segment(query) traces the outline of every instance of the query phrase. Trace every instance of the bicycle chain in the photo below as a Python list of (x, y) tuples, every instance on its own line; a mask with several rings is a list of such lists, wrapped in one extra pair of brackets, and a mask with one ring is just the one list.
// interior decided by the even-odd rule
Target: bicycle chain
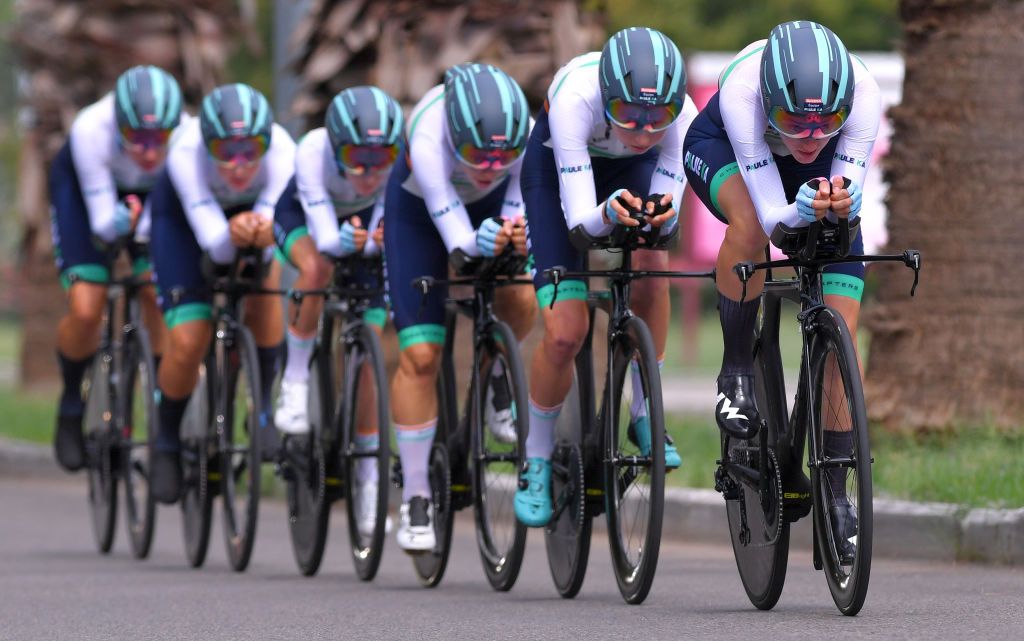
[[(776, 500), (774, 513), (776, 513), (776, 530), (771, 540), (761, 543), (752, 544), (747, 542), (746, 547), (760, 548), (774, 546), (778, 541), (781, 535), (782, 527), (782, 503), (783, 497), (781, 479), (781, 474), (776, 455), (773, 449), (769, 448), (767, 450), (770, 460), (770, 465), (775, 471), (774, 478), (774, 483), (776, 490)], [(741, 509), (744, 513), (741, 521), (746, 527), (745, 508), (745, 494), (746, 490), (742, 484), (738, 484), (740, 493), (740, 505)]]

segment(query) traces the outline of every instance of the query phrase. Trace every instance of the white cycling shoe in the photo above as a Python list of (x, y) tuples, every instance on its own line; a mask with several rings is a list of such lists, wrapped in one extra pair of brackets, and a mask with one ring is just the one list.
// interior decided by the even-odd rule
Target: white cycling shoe
[(433, 524), (434, 514), (433, 506), (429, 499), (422, 497), (414, 497), (407, 503), (403, 503), (400, 508), (400, 521), (397, 533), (397, 540), (400, 547), (408, 553), (413, 554), (425, 553), (433, 550), (436, 544)]
[(286, 434), (295, 435), (307, 434), (310, 429), (308, 417), (308, 409), (309, 385), (305, 382), (290, 382), (283, 379), (274, 417), (275, 424), (278, 430)]
[(485, 404), (485, 422), (494, 438), (500, 442), (506, 444), (516, 443), (517, 437), (515, 427), (515, 419), (504, 376), (493, 376), (491, 385), (487, 388), (487, 398)]

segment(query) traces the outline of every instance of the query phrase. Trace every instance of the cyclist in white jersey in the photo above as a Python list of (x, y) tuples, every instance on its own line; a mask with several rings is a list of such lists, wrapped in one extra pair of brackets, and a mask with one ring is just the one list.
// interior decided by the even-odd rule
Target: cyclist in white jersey
[[(274, 230), (278, 248), (300, 272), (293, 286), (297, 289), (319, 289), (329, 285), (333, 264), (330, 259), (360, 254), (380, 258), (383, 240), (384, 191), (388, 175), (399, 154), (405, 123), (400, 104), (377, 87), (363, 86), (342, 90), (329, 104), (324, 126), (310, 131), (298, 143), (294, 175), (276, 205)], [(289, 317), (293, 319), (287, 330), (287, 356), (275, 418), (276, 427), (286, 435), (300, 436), (308, 434), (310, 427), (307, 414), (309, 367), (317, 326), (323, 306), (322, 297), (307, 297)], [(365, 534), (373, 531), (376, 515), (377, 467), (373, 459), (363, 457), (357, 461), (358, 525)], [(359, 449), (376, 450), (379, 440), (375, 412), (366, 412), (357, 418), (355, 442)], [(364, 314), (364, 319), (381, 336), (386, 319), (386, 309), (382, 291)], [(363, 272), (358, 265), (352, 278), (372, 289), (380, 286), (373, 274)], [(363, 395), (373, 394), (371, 386), (360, 386)]]
[[(244, 84), (221, 85), (203, 99), (199, 118), (187, 126), (170, 150), (166, 168), (153, 193), (153, 259), (164, 315), (170, 334), (169, 347), (158, 374), (161, 397), (158, 412), (160, 427), (153, 454), (151, 486), (156, 500), (172, 504), (179, 497), (181, 482), (179, 427), (184, 410), (198, 378), (200, 364), (209, 347), (212, 334), (212, 312), (206, 272), (230, 266), (239, 248), (260, 247), (268, 260), (272, 255), (274, 207), (294, 171), (295, 145), (286, 130), (273, 122), (273, 115), (264, 95)], [(258, 349), (262, 397), (259, 438), (265, 461), (274, 457), (279, 443), (270, 415), (270, 396), (284, 331), (281, 299), (273, 294), (245, 297), (245, 321), (253, 333)], [(272, 260), (263, 286), (275, 289), (279, 279), (280, 265)]]
[[(403, 496), (398, 533), (399, 546), (408, 551), (427, 551), (434, 547), (432, 498), (427, 469), (438, 417), (435, 382), (445, 337), (444, 320), (445, 287), (434, 287), (425, 297), (410, 285), (415, 278), (427, 275), (443, 280), (448, 274), (449, 256), (491, 256), (501, 253), (510, 242), (525, 254), (525, 233), (522, 228), (523, 204), (519, 189), (519, 163), (531, 126), (528, 105), (520, 87), (512, 78), (492, 65), (464, 64), (448, 69), (444, 84), (432, 88), (413, 109), (408, 130), (407, 163), (397, 163), (389, 179), (385, 203), (385, 252), (389, 301), (399, 335), (400, 359), (391, 389), (392, 412), (403, 475)], [(496, 292), (495, 308), (521, 341), (532, 327), (536, 307), (532, 297), (524, 287), (505, 287)], [(514, 426), (507, 431), (495, 428), (495, 437), (510, 442), (515, 438)], [(502, 412), (493, 397), (487, 411)]]
[[(554, 427), (572, 381), (572, 364), (588, 332), (587, 284), (582, 280), (560, 282), (556, 295), (543, 271), (560, 265), (577, 272), (584, 268), (584, 256), (570, 241), (570, 232), (582, 230), (591, 237), (608, 235), (616, 225), (637, 225), (617, 199), (621, 197), (632, 207), (648, 212), (647, 222), (670, 234), (677, 224), (677, 211), (685, 186), (681, 153), (684, 134), (698, 110), (686, 94), (685, 69), (681, 55), (673, 42), (655, 29), (629, 28), (612, 35), (601, 52), (593, 52), (573, 59), (556, 74), (528, 145), (522, 177), (522, 189), (529, 217), (529, 248), (535, 263), (534, 283), (545, 326), (544, 341), (534, 353), (530, 373), (530, 426), (526, 446), (527, 465), (515, 498), (516, 516), (525, 524), (537, 528), (548, 523), (552, 512), (550, 457), (554, 447)], [(661, 279), (646, 279), (633, 283), (631, 307), (649, 324), (661, 363), (665, 349), (670, 309), (667, 283)], [(644, 453), (650, 451), (650, 429), (641, 393), (635, 393), (629, 433)], [(666, 269), (667, 252), (640, 251), (633, 255), (636, 269)], [(644, 209), (644, 197), (661, 193), (660, 204), (670, 207), (665, 213), (653, 216), (653, 203)], [(679, 467), (680, 457), (670, 439), (666, 439), (666, 468)], [(633, 369), (632, 386), (640, 392), (639, 372)]]
[[(149, 219), (143, 207), (166, 158), (168, 143), (182, 116), (182, 96), (176, 80), (165, 71), (151, 66), (136, 66), (119, 76), (114, 91), (80, 112), (72, 124), (69, 138), (53, 161), (49, 179), (53, 237), (58, 270), (68, 298), (69, 311), (57, 327), (57, 353), (65, 387), (60, 398), (54, 444), (57, 460), (68, 472), (82, 468), (85, 460), (82, 420), (84, 405), (81, 392), (82, 379), (98, 346), (99, 331), (106, 300), (106, 284), (111, 277), (109, 247), (115, 240), (133, 238), (128, 248), (136, 275), (146, 274), (150, 268), (146, 247)], [(139, 291), (145, 323), (149, 331), (157, 362), (162, 354), (166, 331), (151, 287)]]
[[(691, 127), (685, 142), (685, 165), (691, 187), (713, 214), (729, 225), (717, 262), (720, 318), (724, 337), (724, 357), (718, 381), (716, 417), (720, 430), (735, 438), (753, 438), (761, 421), (754, 400), (753, 336), (765, 275), (761, 271), (747, 284), (745, 301), (741, 301), (742, 286), (732, 269), (737, 262), (761, 260), (770, 235), (779, 222), (798, 227), (827, 216), (856, 218), (861, 208), (863, 183), (881, 117), (879, 87), (862, 61), (850, 55), (835, 33), (812, 21), (795, 21), (776, 26), (767, 39), (753, 43), (740, 52), (720, 77), (719, 90)], [(863, 262), (828, 266), (821, 277), (825, 303), (840, 312), (853, 335), (857, 330), (864, 271)], [(827, 469), (833, 491), (830, 497), (832, 524), (843, 555), (852, 559), (855, 543), (844, 532), (855, 532), (856, 513), (845, 492), (846, 467)], [(826, 417), (823, 446), (829, 457), (848, 457), (852, 451), (851, 424), (840, 410)], [(784, 495), (809, 510), (810, 483), (797, 466), (790, 466), (783, 483)], [(863, 254), (863, 239), (859, 234), (850, 245), (852, 254)]]

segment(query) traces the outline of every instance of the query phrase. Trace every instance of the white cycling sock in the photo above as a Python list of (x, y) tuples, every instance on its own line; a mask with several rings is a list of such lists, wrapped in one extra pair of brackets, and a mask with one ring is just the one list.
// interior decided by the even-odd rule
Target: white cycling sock
[(543, 407), (537, 404), (531, 397), (529, 401), (529, 430), (526, 442), (526, 458), (537, 458), (550, 459), (554, 446), (554, 434), (555, 426), (563, 404), (561, 403), (553, 407)]
[[(647, 415), (647, 407), (644, 401), (642, 381), (637, 361), (633, 360), (630, 364), (630, 372), (632, 384), (632, 399), (630, 409), (630, 414), (631, 418), (634, 422), (638, 419)], [(658, 366), (660, 372), (664, 364), (664, 357), (658, 359)]]
[[(374, 482), (378, 479), (379, 473), (377, 467), (377, 459), (372, 457), (361, 457), (357, 459), (356, 468), (356, 479), (358, 483), (363, 484), (369, 482)], [(379, 433), (375, 433), (364, 435), (357, 433), (353, 441), (355, 446), (358, 451), (369, 451), (376, 450), (379, 446)]]
[(429, 421), (418, 425), (403, 425), (395, 424), (395, 433), (402, 467), (403, 485), (403, 502), (408, 502), (411, 498), (419, 496), (433, 499), (428, 475), (430, 454), (436, 429), (437, 416)]
[(295, 334), (293, 328), (289, 327), (287, 333), (287, 362), (284, 373), (284, 380), (293, 383), (305, 383), (308, 379), (308, 370), (315, 337), (311, 336), (303, 338)]

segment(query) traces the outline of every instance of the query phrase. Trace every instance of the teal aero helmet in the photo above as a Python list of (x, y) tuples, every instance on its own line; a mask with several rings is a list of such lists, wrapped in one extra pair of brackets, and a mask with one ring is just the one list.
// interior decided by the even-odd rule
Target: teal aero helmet
[(599, 81), (602, 100), (606, 107), (614, 100), (648, 106), (674, 105), (677, 115), (685, 100), (687, 77), (682, 55), (672, 40), (657, 30), (643, 27), (631, 27), (619, 31), (609, 38), (601, 51), (599, 71)]
[(344, 145), (360, 145), (389, 146), (398, 144), (403, 133), (404, 119), (401, 107), (397, 101), (381, 89), (370, 86), (359, 86), (346, 89), (338, 93), (331, 102), (328, 108), (325, 120), (325, 124), (332, 148), (336, 155)]
[(850, 56), (844, 44), (832, 31), (818, 23), (809, 21), (794, 21), (781, 24), (772, 29), (762, 54), (760, 74), (762, 101), (765, 115), (777, 130), (785, 114), (802, 118), (810, 118), (818, 120), (827, 115), (835, 115), (838, 126), (842, 126), (853, 107), (855, 75)]
[(444, 83), (444, 105), (450, 141), (459, 158), (465, 158), (463, 150), (470, 148), (495, 152), (521, 153), (525, 148), (529, 132), (530, 110), (523, 91), (514, 79), (493, 65), (473, 63), (455, 65), (446, 71)]
[(130, 68), (118, 77), (115, 88), (115, 115), (119, 129), (142, 130), (171, 130), (179, 124), (182, 110), (182, 96), (178, 83), (169, 73), (155, 66), (141, 65)]
[(246, 84), (236, 83), (219, 86), (203, 99), (199, 115), (202, 137), (208, 148), (214, 141), (235, 138), (259, 137), (269, 146), (273, 122), (273, 113), (269, 104), (263, 94)]

